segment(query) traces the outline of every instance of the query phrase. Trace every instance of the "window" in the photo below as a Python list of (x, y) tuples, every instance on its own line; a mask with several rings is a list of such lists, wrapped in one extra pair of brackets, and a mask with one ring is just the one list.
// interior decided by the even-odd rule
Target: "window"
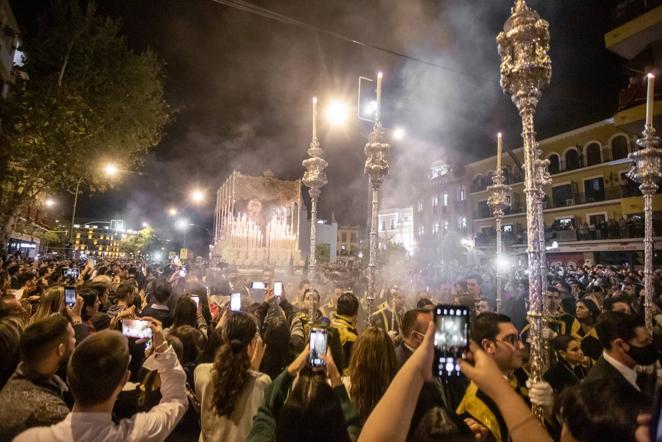
[(466, 217), (462, 216), (458, 218), (458, 227), (461, 229), (465, 229), (467, 226), (467, 221)]
[(590, 179), (584, 181), (584, 187), (586, 198), (586, 202), (604, 201), (605, 197), (604, 181), (603, 177), (598, 177)]
[(466, 194), (464, 186), (460, 186), (458, 189), (458, 201), (464, 201), (466, 198)]
[(576, 148), (572, 148), (565, 153), (565, 170), (573, 170), (577, 169), (581, 167), (579, 158), (579, 154)]
[(419, 236), (423, 236), (425, 231), (424, 226), (422, 225), (420, 225), (418, 231)]
[(357, 241), (357, 234), (354, 232), (352, 232), (351, 235), (351, 242), (353, 243)]
[(512, 233), (513, 231), (513, 225), (511, 224), (505, 224), (507, 225), (503, 225), (503, 232), (508, 232)]
[(619, 135), (612, 140), (611, 145), (612, 156), (612, 160), (627, 158), (629, 152), (628, 145), (628, 141), (627, 137), (623, 135)]
[(561, 228), (565, 228), (564, 229), (572, 225), (573, 225), (573, 218), (571, 217), (567, 217), (569, 218), (562, 218), (557, 220)]
[(491, 216), (489, 207), (487, 204), (487, 200), (483, 200), (478, 202), (477, 209), (477, 214), (476, 218), (488, 218)]
[(390, 224), (390, 229), (393, 230), (396, 228), (395, 218), (392, 218)]
[(557, 154), (553, 154), (548, 157), (549, 163), (549, 170), (550, 174), (555, 174), (560, 172), (560, 158)]
[(433, 207), (437, 207), (439, 203), (439, 199), (438, 196), (434, 196), (432, 199), (432, 205)]
[(434, 235), (438, 234), (439, 230), (439, 223), (437, 222), (433, 224), (432, 228), (432, 232)]
[(448, 193), (444, 193), (443, 196), (443, 206), (446, 207), (448, 206)]
[(347, 232), (342, 232), (341, 236), (341, 240), (342, 242), (346, 242), (347, 240)]
[(588, 224), (591, 225), (598, 225), (607, 221), (605, 214), (596, 214), (594, 215), (589, 215), (589, 220)]
[(417, 210), (420, 212), (424, 211), (423, 210), (423, 202), (419, 200), (417, 206)]
[(585, 151), (586, 165), (590, 166), (602, 163), (601, 162), (601, 148), (600, 144), (593, 142), (585, 147)]
[(385, 227), (385, 221), (382, 221), (380, 227), (380, 231), (384, 231), (386, 230)]
[(447, 232), (449, 228), (449, 223), (446, 219), (446, 221), (444, 221), (443, 225), (444, 231), (446, 231)]
[(554, 207), (563, 207), (575, 204), (573, 197), (571, 186), (570, 184), (563, 184), (552, 188), (552, 192), (553, 202)]

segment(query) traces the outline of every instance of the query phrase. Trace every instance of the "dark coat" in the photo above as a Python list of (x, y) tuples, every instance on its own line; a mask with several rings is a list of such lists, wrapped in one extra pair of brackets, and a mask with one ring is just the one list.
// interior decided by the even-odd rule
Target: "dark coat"
[(578, 366), (573, 370), (570, 365), (564, 361), (560, 360), (552, 365), (548, 371), (543, 376), (544, 380), (552, 386), (555, 394), (558, 394), (566, 388), (577, 384), (586, 377), (587, 371), (584, 367)]
[(634, 387), (624, 376), (601, 355), (600, 357), (588, 373), (583, 382), (589, 382), (600, 379), (605, 379), (620, 383), (625, 386), (628, 391), (640, 402), (644, 408), (650, 408), (652, 401), (652, 397)]

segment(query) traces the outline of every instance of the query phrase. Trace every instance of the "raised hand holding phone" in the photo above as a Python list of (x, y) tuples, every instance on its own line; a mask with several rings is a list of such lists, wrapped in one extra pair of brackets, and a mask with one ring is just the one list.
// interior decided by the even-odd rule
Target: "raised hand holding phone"
[(293, 362), (289, 365), (287, 369), (288, 373), (292, 376), (296, 376), (303, 367), (305, 367), (308, 361), (310, 350), (308, 346), (306, 346)]

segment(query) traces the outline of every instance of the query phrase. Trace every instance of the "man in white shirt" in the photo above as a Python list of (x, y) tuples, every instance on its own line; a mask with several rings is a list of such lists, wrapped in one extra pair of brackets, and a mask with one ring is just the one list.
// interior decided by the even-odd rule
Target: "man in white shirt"
[(72, 410), (62, 422), (48, 427), (36, 427), (22, 433), (14, 440), (18, 442), (33, 441), (162, 441), (170, 434), (185, 413), (188, 403), (186, 392), (186, 375), (178, 361), (173, 349), (164, 339), (160, 322), (150, 318), (153, 335), (154, 353), (143, 363), (146, 369), (159, 371), (162, 398), (159, 404), (147, 412), (139, 413), (116, 424), (112, 420), (112, 410), (118, 396), (130, 375), (129, 367), (130, 359), (127, 339), (117, 331), (105, 330), (92, 335), (81, 343), (73, 353), (68, 366), (67, 377), (75, 402)]

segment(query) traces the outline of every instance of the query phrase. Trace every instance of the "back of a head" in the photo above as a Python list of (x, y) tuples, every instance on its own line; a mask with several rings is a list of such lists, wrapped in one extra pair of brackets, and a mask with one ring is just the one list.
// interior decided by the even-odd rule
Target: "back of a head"
[(387, 332), (380, 328), (369, 327), (359, 335), (353, 347), (348, 371), (351, 381), (350, 395), (359, 413), (366, 420), (390, 384), (398, 369), (393, 343)]
[(647, 408), (648, 404), (641, 403), (637, 397), (631, 394), (631, 388), (624, 384), (607, 379), (601, 379), (593, 381), (585, 382), (563, 390), (559, 402), (559, 408), (563, 422), (567, 427), (571, 434), (577, 442), (610, 441), (628, 442), (636, 440), (634, 436), (638, 414)]
[(68, 321), (63, 317), (59, 315), (54, 315), (34, 322), (25, 329), (20, 338), (20, 353), (21, 359), (27, 367), (34, 367), (43, 358), (61, 344), (65, 344), (68, 337)]
[(434, 407), (427, 412), (421, 420), (414, 432), (410, 440), (412, 442), (472, 442), (476, 440), (475, 436), (467, 426), (455, 415), (440, 407)]
[(31, 319), (35, 320), (41, 319), (51, 315), (51, 314), (59, 312), (64, 304), (64, 287), (54, 287), (47, 290), (45, 294), (41, 298), (39, 305), (35, 314)]
[(136, 290), (134, 285), (132, 284), (127, 281), (120, 283), (115, 293), (117, 298), (120, 299), (124, 300), (129, 296), (135, 293)]
[(166, 304), (168, 301), (171, 295), (172, 288), (170, 283), (163, 279), (162, 279), (155, 282), (154, 289), (154, 296), (157, 302), (161, 304)]
[(351, 293), (347, 292), (341, 295), (338, 300), (337, 305), (337, 309), (336, 313), (339, 315), (347, 316), (351, 317), (356, 315), (358, 311), (359, 306), (359, 302), (355, 295)]
[(197, 327), (197, 305), (193, 299), (188, 296), (181, 296), (176, 302), (173, 314), (173, 328), (186, 325)]
[(265, 322), (263, 329), (263, 341), (266, 346), (265, 353), (260, 366), (260, 371), (269, 375), (273, 380), (290, 362), (290, 353), (289, 349), (290, 337), (290, 329), (286, 319), (281, 315), (271, 315)]
[(511, 319), (506, 315), (490, 312), (482, 313), (476, 317), (471, 327), (471, 337), (479, 346), (484, 339), (493, 340), (495, 339), (499, 332), (499, 323), (510, 323)]
[(246, 350), (258, 331), (253, 317), (243, 312), (231, 312), (227, 318), (223, 334), (223, 342), (215, 357), (212, 374), (213, 392), (212, 400), (216, 413), (220, 416), (230, 416), (235, 408), (235, 403), (249, 379), (250, 359)]
[(626, 341), (635, 337), (636, 335), (635, 329), (639, 326), (643, 325), (639, 318), (620, 312), (608, 311), (599, 316), (596, 326), (596, 330), (601, 344), (605, 349), (610, 350), (612, 341), (618, 338), (622, 339)]
[(128, 343), (126, 338), (116, 331), (110, 330), (105, 330), (94, 334), (82, 341), (75, 349), (69, 361), (67, 372), (67, 379), (76, 403), (83, 407), (90, 407), (104, 402), (109, 399), (123, 380), (127, 372), (129, 361)]
[(346, 425), (340, 402), (334, 391), (328, 384), (323, 375), (311, 373), (308, 369), (300, 373), (291, 392), (279, 414), (276, 429), (276, 441), (281, 442), (306, 442), (310, 441), (323, 442), (349, 442), (349, 436), (347, 432)]
[(23, 322), (20, 318), (13, 316), (0, 317), (0, 355), (3, 355), (0, 358), (0, 390), (2, 388), (15, 369), (19, 361), (19, 350), (21, 334), (23, 329)]
[(182, 325), (172, 329), (171, 334), (179, 338), (183, 345), (183, 351), (182, 364), (189, 363), (193, 363), (197, 361), (205, 346), (205, 338), (201, 331), (195, 327), (188, 325)]
[(417, 330), (418, 326), (418, 316), (424, 314), (428, 315), (432, 312), (426, 309), (419, 308), (406, 311), (402, 318), (401, 325), (402, 334), (405, 339), (408, 338), (412, 331)]

